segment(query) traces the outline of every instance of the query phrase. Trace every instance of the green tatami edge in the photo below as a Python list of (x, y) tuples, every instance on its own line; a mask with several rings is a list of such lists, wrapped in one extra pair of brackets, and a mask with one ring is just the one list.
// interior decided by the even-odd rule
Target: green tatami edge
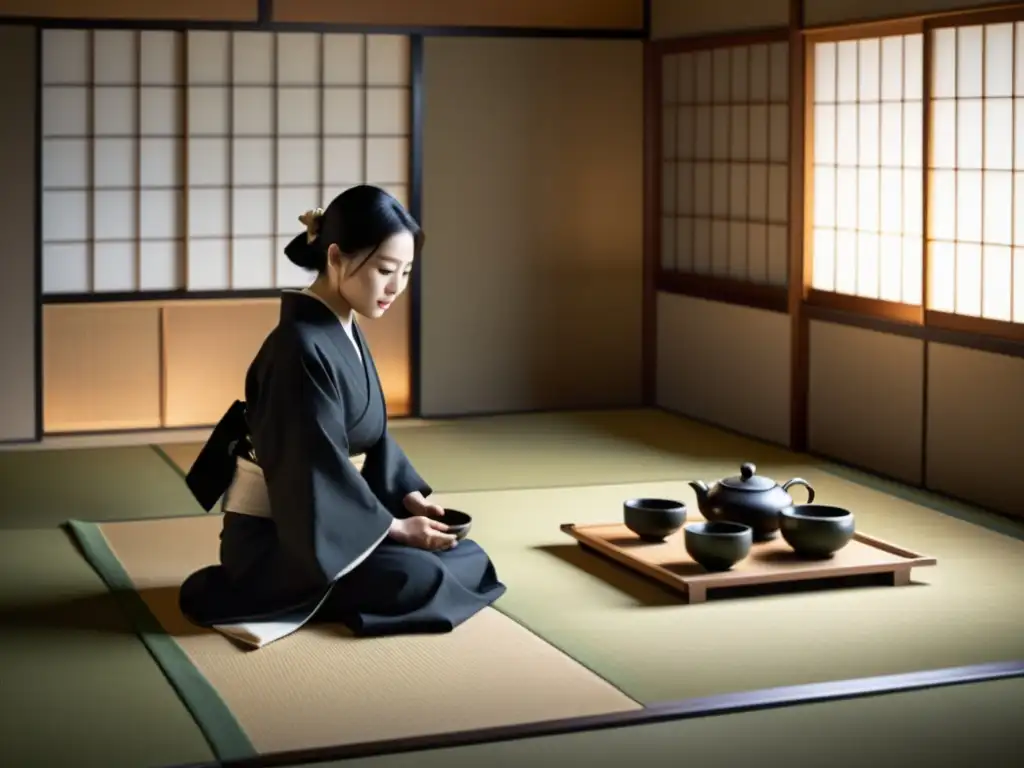
[(98, 525), (78, 520), (69, 520), (66, 525), (80, 546), (87, 560), (108, 586), (131, 621), (138, 635), (195, 720), (218, 760), (232, 760), (257, 756), (257, 751), (240, 725), (212, 685), (198, 670), (175, 640), (165, 632), (135, 588), (130, 578), (109, 546)]
[(187, 472), (179, 466), (169, 454), (158, 444), (151, 444), (149, 447), (157, 454), (159, 458), (171, 468), (174, 473), (183, 479), (187, 476)]

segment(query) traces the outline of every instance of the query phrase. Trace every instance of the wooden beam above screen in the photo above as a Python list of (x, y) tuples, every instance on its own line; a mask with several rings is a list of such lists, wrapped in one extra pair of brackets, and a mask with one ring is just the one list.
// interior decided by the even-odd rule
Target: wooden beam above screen
[(0, 0), (0, 17), (30, 17), (36, 19), (75, 19), (108, 20), (127, 19), (153, 21), (240, 22), (254, 22), (258, 19), (260, 3), (256, 0), (147, 0), (143, 2), (136, 0)]
[(298, 23), (321, 23), (390, 26), (524, 28), (549, 29), (642, 30), (644, 25), (644, 0), (484, 0), (373, 0), (274, 0), (272, 14), (273, 22)]

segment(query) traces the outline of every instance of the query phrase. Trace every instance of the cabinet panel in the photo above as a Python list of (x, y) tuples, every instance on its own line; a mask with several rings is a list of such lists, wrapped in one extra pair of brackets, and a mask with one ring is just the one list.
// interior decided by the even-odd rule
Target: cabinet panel
[(389, 418), (409, 415), (410, 401), (410, 301), (407, 293), (397, 300), (383, 317), (375, 320), (359, 318), (358, 322), (370, 347), (387, 403)]
[(96, 304), (92, 305), (47, 305), (43, 313), (43, 355), (44, 431), (49, 432), (76, 432), (160, 428), (160, 308), (155, 305), (124, 304)]
[(203, 426), (215, 424), (234, 400), (244, 398), (244, 378), (249, 365), (266, 337), (276, 324), (279, 316), (279, 299), (204, 303), (185, 301), (164, 306), (165, 427)]

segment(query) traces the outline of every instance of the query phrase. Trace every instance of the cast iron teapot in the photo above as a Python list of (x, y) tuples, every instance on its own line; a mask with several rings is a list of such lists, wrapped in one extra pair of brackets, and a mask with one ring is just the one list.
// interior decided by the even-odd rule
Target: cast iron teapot
[(814, 489), (806, 480), (796, 477), (780, 485), (770, 478), (757, 475), (755, 464), (747, 462), (741, 465), (740, 476), (720, 480), (710, 488), (705, 482), (698, 480), (688, 481), (696, 494), (699, 511), (704, 518), (710, 521), (725, 521), (739, 523), (752, 527), (754, 541), (769, 541), (778, 535), (780, 511), (793, 506), (793, 500), (787, 490), (794, 485), (804, 486), (807, 491), (807, 503), (812, 503), (815, 496)]

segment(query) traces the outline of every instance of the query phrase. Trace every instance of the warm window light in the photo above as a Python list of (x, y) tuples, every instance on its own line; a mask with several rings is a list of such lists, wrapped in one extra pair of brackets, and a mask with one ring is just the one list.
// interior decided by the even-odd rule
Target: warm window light
[(817, 44), (814, 49), (812, 288), (920, 306), (923, 299), (923, 146), (922, 97), (926, 74), (931, 80), (931, 132), (928, 153), (929, 208), (927, 309), (1003, 321), (1024, 322), (1024, 22), (942, 28), (932, 33), (932, 72), (923, 72), (923, 36), (913, 35)]
[(921, 34), (817, 44), (814, 49), (813, 132), (814, 139), (812, 287), (820, 290), (908, 304), (922, 303), (922, 194), (923, 152), (922, 141), (923, 47)]
[(931, 225), (929, 235), (929, 309), (1002, 321), (1024, 322), (1024, 79), (1024, 24), (1002, 23), (935, 30), (933, 38), (932, 107), (932, 147), (930, 167)]

